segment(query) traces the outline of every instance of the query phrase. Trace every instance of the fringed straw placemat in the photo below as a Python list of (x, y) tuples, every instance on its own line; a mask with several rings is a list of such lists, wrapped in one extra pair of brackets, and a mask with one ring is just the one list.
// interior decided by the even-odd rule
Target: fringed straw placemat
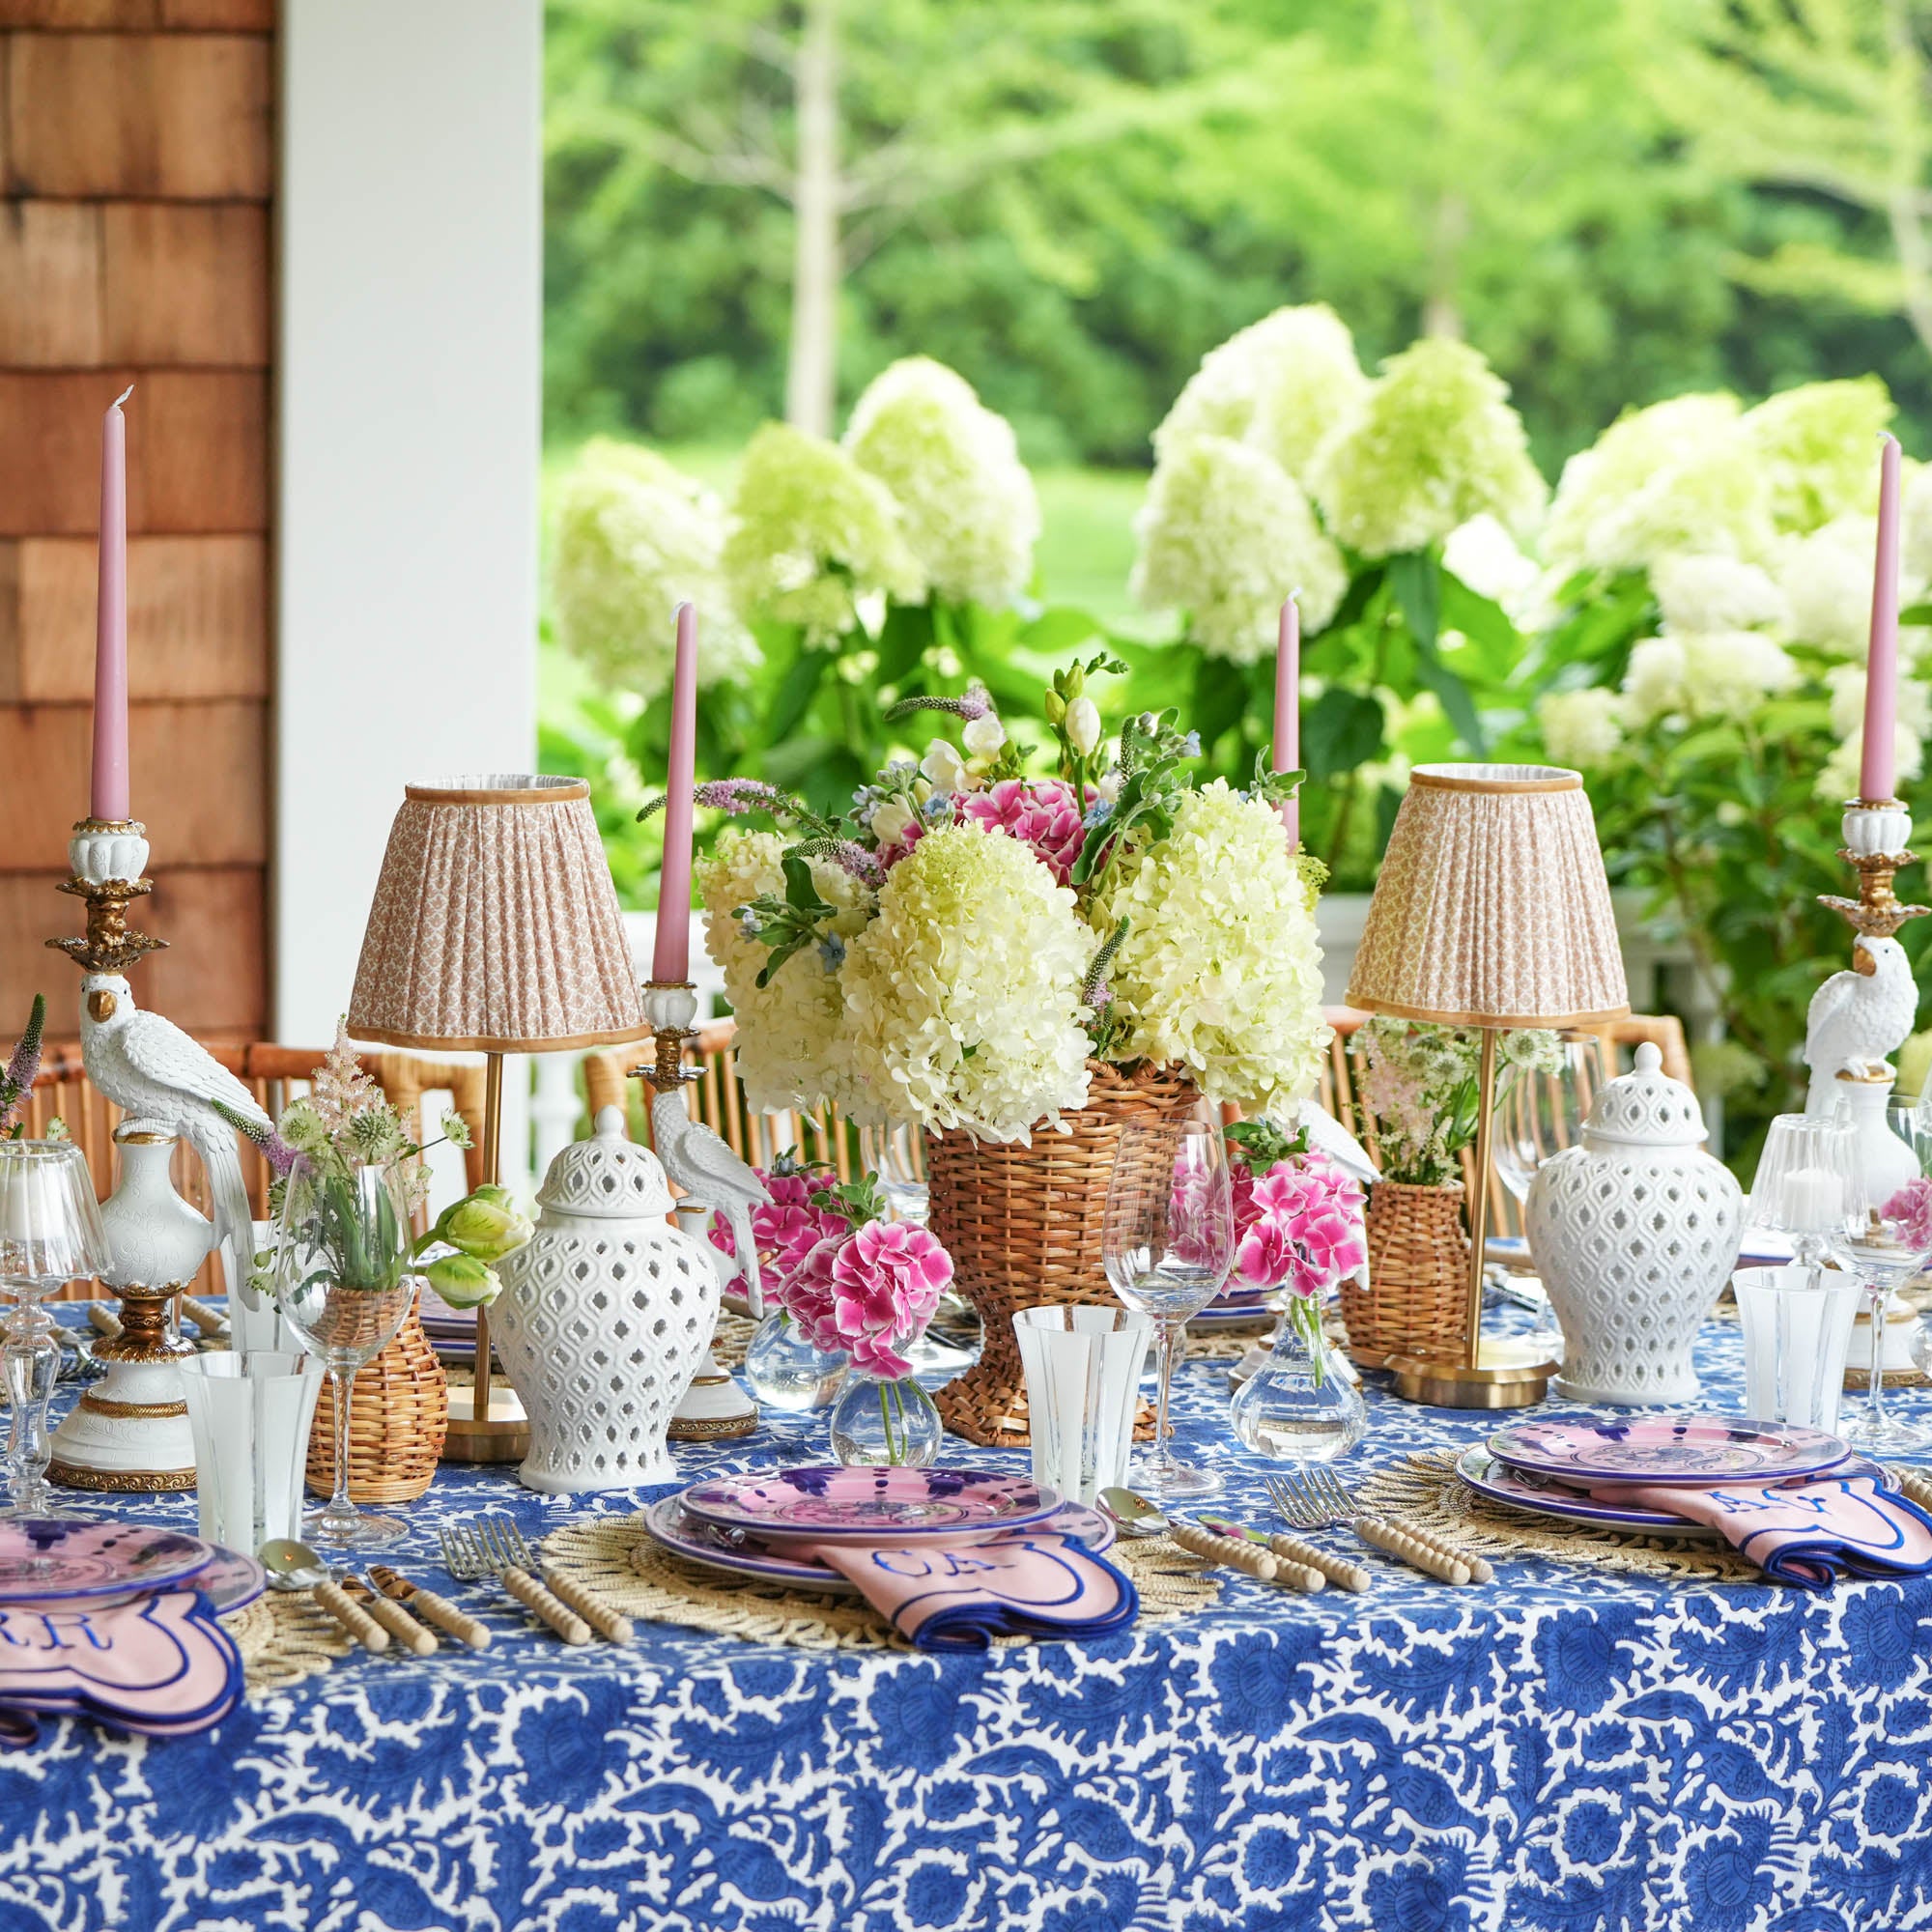
[[(780, 1585), (735, 1579), (668, 1552), (650, 1537), (640, 1517), (588, 1519), (554, 1531), (543, 1543), (545, 1560), (598, 1592), (627, 1614), (753, 1641), (818, 1650), (909, 1650), (913, 1648), (862, 1598), (805, 1594)], [(1143, 1618), (1162, 1620), (1200, 1611), (1219, 1599), (1220, 1580), (1193, 1558), (1163, 1542), (1122, 1540), (1107, 1552), (1107, 1558), (1132, 1579), (1140, 1595)], [(995, 1643), (1020, 1643), (1028, 1638), (1004, 1638)]]
[(322, 1672), (359, 1647), (350, 1634), (305, 1593), (282, 1593), (270, 1590), (253, 1604), (222, 1620), (222, 1626), (236, 1641), (243, 1662), (248, 1693), (256, 1695), (282, 1690)]

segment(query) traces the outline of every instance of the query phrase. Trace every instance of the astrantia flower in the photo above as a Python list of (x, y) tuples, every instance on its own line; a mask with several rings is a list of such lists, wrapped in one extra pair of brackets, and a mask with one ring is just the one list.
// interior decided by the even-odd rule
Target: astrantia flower
[(845, 998), (852, 1065), (880, 1114), (939, 1130), (960, 1129), (991, 1142), (1026, 1139), (1037, 1124), (1057, 1125), (1061, 1110), (1084, 1104), (1089, 1087), (1079, 996), (1094, 940), (1074, 912), (1073, 897), (1025, 845), (1000, 832), (955, 824), (928, 832), (890, 872), (879, 895), (877, 917), (850, 941), (840, 983)]
[(1777, 394), (1746, 413), (1743, 424), (1768, 478), (1772, 515), (1780, 530), (1806, 532), (1849, 512), (1875, 515), (1880, 466), (1877, 440), (1896, 412), (1884, 382), (1874, 375), (1860, 378), (1802, 384)]
[(746, 449), (733, 506), (735, 524), (723, 551), (724, 569), (739, 609), (803, 627), (813, 643), (824, 644), (857, 626), (859, 600), (883, 593), (909, 603), (924, 596), (925, 579), (899, 527), (899, 511), (890, 490), (857, 466), (839, 446), (784, 424), (762, 426)]
[(1536, 715), (1547, 755), (1556, 765), (1588, 772), (1601, 766), (1612, 756), (1624, 740), (1625, 701), (1617, 692), (1593, 688), (1547, 695), (1539, 701)]
[(1508, 402), (1508, 388), (1475, 349), (1446, 338), (1427, 338), (1387, 361), (1359, 411), (1321, 446), (1313, 462), (1309, 483), (1330, 531), (1345, 544), (1370, 557), (1421, 549), (1483, 511), (1492, 514), (1510, 530), (1520, 534), (1535, 525), (1548, 492), (1529, 455), (1521, 419)]
[(1285, 307), (1239, 331), (1208, 355), (1152, 437), (1157, 458), (1164, 460), (1182, 442), (1207, 435), (1244, 441), (1273, 458), (1292, 477), (1301, 480), (1311, 458), (1328, 433), (1354, 412), (1368, 387), (1347, 327), (1326, 303)]
[(1069, 784), (1060, 779), (1002, 780), (986, 791), (965, 796), (960, 803), (961, 816), (986, 827), (998, 827), (1030, 847), (1049, 868), (1058, 884), (1065, 885), (1086, 840), (1082, 810)]
[(1748, 719), (1773, 696), (1792, 689), (1800, 680), (1798, 666), (1776, 642), (1753, 632), (1721, 632), (1645, 639), (1633, 648), (1623, 686), (1633, 723), (1642, 725), (1662, 717)]
[[(735, 911), (762, 893), (783, 893), (783, 840), (775, 834), (729, 827), (721, 835), (712, 856), (697, 867), (710, 957), (724, 969), (726, 996), (739, 1022), (735, 1062), (753, 1108), (762, 1112), (782, 1112), (830, 1098), (848, 1112), (863, 1110), (862, 1097), (854, 1090), (847, 1057), (839, 980), (814, 946), (791, 955), (762, 989), (755, 982), (769, 956), (766, 947), (743, 931)], [(861, 910), (870, 896), (865, 887), (830, 861), (809, 861), (818, 896), (840, 910)]]
[(1722, 554), (1685, 554), (1661, 557), (1652, 565), (1649, 579), (1666, 628), (1675, 632), (1708, 632), (1762, 628), (1777, 632), (1790, 624), (1790, 607), (1783, 592), (1768, 572), (1756, 564)]
[(1128, 588), (1150, 610), (1182, 609), (1188, 613), (1190, 634), (1208, 654), (1252, 664), (1275, 648), (1280, 604), (1297, 588), (1304, 627), (1318, 632), (1329, 622), (1347, 586), (1347, 572), (1340, 554), (1320, 528), (1300, 486), (1268, 456), (1227, 438), (1198, 437), (1173, 443), (1159, 462), (1134, 524), (1137, 551)]
[(558, 639), (601, 678), (649, 700), (668, 686), (675, 654), (675, 607), (688, 599), (699, 611), (697, 675), (702, 684), (740, 679), (757, 666), (761, 653), (727, 597), (722, 561), (728, 520), (716, 495), (649, 450), (599, 438), (588, 442), (559, 489), (552, 571), (552, 598)]
[(1118, 1056), (1184, 1065), (1213, 1103), (1234, 1102), (1249, 1113), (1292, 1108), (1314, 1087), (1331, 1033), (1321, 1018), (1320, 954), (1309, 899), (1271, 807), (1236, 794), (1220, 780), (1181, 798), (1170, 836), (1123, 856), (1090, 914), (1095, 931), (1110, 931), (1125, 916), (1131, 924), (1111, 967), (1110, 981), (1127, 1029)]
[(982, 406), (964, 378), (930, 358), (916, 355), (893, 363), (867, 387), (856, 406), (842, 442), (856, 463), (889, 489), (899, 506), (901, 532), (936, 594), (998, 608), (1009, 605), (1026, 589), (1033, 574), (1033, 550), (1041, 528), (1037, 497), (1008, 421)]
[(1719, 554), (1751, 558), (1763, 557), (1774, 536), (1769, 490), (1734, 396), (1719, 393), (1682, 396), (1622, 416), (1592, 446), (1567, 462), (1542, 532), (1541, 547), (1545, 560), (1563, 576), (1582, 568), (1610, 572), (1644, 568), (1671, 553)]

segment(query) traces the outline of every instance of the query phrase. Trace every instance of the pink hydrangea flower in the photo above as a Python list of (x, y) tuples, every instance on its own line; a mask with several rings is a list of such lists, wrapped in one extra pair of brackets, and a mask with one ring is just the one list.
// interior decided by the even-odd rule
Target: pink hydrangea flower
[(1362, 1189), (1345, 1173), (1318, 1151), (1277, 1164), (1263, 1176), (1249, 1178), (1244, 1203), (1237, 1186), (1236, 1274), (1249, 1286), (1266, 1288), (1286, 1286), (1301, 1296), (1317, 1296), (1361, 1266), (1366, 1258)]
[(1058, 884), (1065, 885), (1086, 840), (1082, 810), (1070, 784), (1059, 779), (1006, 779), (981, 792), (963, 795), (958, 802), (961, 817), (991, 829), (998, 828), (1030, 846), (1052, 871)]
[[(820, 1183), (806, 1175), (775, 1175), (758, 1168), (772, 1200), (753, 1208), (751, 1218), (753, 1233), (768, 1286), (774, 1281), (781, 1283), (820, 1242), (833, 1236), (850, 1233), (845, 1217), (811, 1207), (810, 1196)], [(735, 1257), (735, 1240), (729, 1225), (716, 1219), (708, 1232), (711, 1242), (724, 1253)]]
[(1910, 1247), (1932, 1251), (1932, 1180), (1921, 1177), (1911, 1179), (1888, 1201), (1881, 1211), (1885, 1219), (1899, 1222), (1899, 1237)]
[(891, 1378), (907, 1374), (911, 1365), (900, 1352), (923, 1334), (954, 1269), (943, 1246), (922, 1227), (874, 1221), (818, 1242), (783, 1284), (779, 1296), (810, 1340), (819, 1349), (847, 1350), (855, 1366)]

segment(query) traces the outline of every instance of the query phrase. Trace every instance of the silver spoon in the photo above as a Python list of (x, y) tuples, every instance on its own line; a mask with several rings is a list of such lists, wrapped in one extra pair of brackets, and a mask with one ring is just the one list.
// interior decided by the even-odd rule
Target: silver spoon
[(270, 1539), (256, 1552), (268, 1575), (271, 1588), (286, 1592), (307, 1591), (371, 1652), (381, 1653), (389, 1647), (390, 1634), (339, 1586), (319, 1551), (294, 1539)]
[(1135, 1538), (1151, 1538), (1168, 1534), (1172, 1527), (1170, 1520), (1155, 1503), (1123, 1487), (1108, 1487), (1099, 1492), (1097, 1499), (1102, 1510), (1125, 1535)]

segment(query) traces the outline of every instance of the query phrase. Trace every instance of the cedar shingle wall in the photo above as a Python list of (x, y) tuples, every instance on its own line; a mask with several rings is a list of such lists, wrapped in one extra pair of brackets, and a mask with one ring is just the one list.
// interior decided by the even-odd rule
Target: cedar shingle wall
[(103, 409), (128, 382), (129, 661), (133, 811), (148, 825), (156, 888), (137, 921), (172, 944), (136, 969), (136, 996), (202, 1034), (261, 1037), (268, 1016), (265, 901), (269, 829), (270, 206), (272, 191), (272, 0), (0, 0), (0, 1039), (12, 1037), (34, 989), (49, 993), (51, 1031), (73, 1032), (74, 970), (42, 942), (80, 927), (78, 903), (58, 895), (69, 827), (87, 806), (99, 431)]

